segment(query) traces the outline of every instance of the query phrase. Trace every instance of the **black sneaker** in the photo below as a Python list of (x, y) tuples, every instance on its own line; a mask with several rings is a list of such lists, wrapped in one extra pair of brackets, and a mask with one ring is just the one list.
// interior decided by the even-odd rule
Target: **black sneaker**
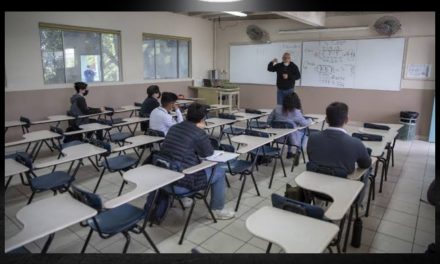
[(290, 159), (294, 157), (295, 155), (291, 152), (287, 152), (286, 159)]

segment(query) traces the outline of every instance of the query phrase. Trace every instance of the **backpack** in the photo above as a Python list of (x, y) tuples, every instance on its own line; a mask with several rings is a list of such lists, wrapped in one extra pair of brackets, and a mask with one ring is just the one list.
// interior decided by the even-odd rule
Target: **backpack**
[(294, 187), (287, 183), (286, 185), (286, 189), (284, 197), (301, 202), (308, 203), (312, 202), (311, 201), (307, 194), (306, 196), (305, 190), (298, 186), (296, 186)]
[[(164, 220), (172, 204), (172, 198), (169, 192), (162, 188), (156, 191), (158, 192), (155, 202), (153, 203), (155, 192), (150, 193), (147, 198), (146, 209), (151, 213), (148, 219), (152, 223), (154, 223), (158, 225)], [(156, 150), (152, 150), (151, 154), (145, 160), (142, 165), (150, 164), (165, 168), (174, 170), (178, 170), (179, 168), (176, 163), (171, 161), (163, 152)], [(172, 164), (167, 166), (166, 163)]]

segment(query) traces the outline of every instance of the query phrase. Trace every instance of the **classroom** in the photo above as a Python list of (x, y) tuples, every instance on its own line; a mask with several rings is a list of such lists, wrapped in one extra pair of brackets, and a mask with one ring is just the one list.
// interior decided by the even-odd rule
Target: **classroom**
[(62, 12), (5, 12), (5, 123), (4, 254), (49, 253), (97, 254), (112, 253), (163, 254), (174, 253), (197, 254), (233, 253), (238, 254), (274, 254), (307, 253), (320, 254), (435, 253), (436, 206), (439, 202), (439, 187), (435, 180), (435, 12), (383, 11), (300, 11), (220, 11), (216, 11)]

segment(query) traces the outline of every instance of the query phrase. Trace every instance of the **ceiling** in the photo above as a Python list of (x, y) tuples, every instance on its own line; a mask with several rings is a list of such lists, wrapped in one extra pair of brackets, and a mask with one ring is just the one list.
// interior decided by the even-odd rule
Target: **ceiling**
[[(193, 17), (199, 17), (204, 19), (213, 20), (219, 18), (224, 21), (247, 20), (252, 20), (275, 19), (286, 19), (286, 17), (276, 14), (272, 12), (248, 12), (242, 11), (247, 14), (247, 17), (240, 17), (220, 12), (182, 12), (178, 13), (181, 14)], [(360, 11), (358, 12), (326, 12), (325, 14), (327, 17), (336, 16), (364, 15), (369, 14), (380, 14), (385, 12), (369, 12)], [(387, 12), (385, 13), (393, 13), (391, 12)]]

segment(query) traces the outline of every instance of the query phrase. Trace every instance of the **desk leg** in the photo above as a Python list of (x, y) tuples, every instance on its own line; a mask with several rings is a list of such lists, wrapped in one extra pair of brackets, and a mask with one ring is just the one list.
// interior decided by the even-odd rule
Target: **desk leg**
[(349, 236), (351, 225), (353, 213), (353, 204), (350, 208), (349, 216), (347, 226), (345, 237), (343, 249), (343, 252), (346, 252), (347, 245), (349, 237)]
[(56, 233), (51, 233), (53, 234), (50, 234), (41, 252), (43, 254), (47, 253), (47, 251), (54, 237), (54, 234)]
[[(246, 173), (242, 174), (241, 174), (244, 178), (241, 186), (239, 195), (236, 206), (235, 211), (239, 210), (238, 209), (241, 198), (245, 184), (247, 176)], [(256, 163), (259, 151), (260, 148), (257, 148), (257, 150), (255, 154), (254, 159), (252, 162), (251, 171), (250, 173), (252, 174)], [(258, 190), (257, 191), (258, 193)]]

